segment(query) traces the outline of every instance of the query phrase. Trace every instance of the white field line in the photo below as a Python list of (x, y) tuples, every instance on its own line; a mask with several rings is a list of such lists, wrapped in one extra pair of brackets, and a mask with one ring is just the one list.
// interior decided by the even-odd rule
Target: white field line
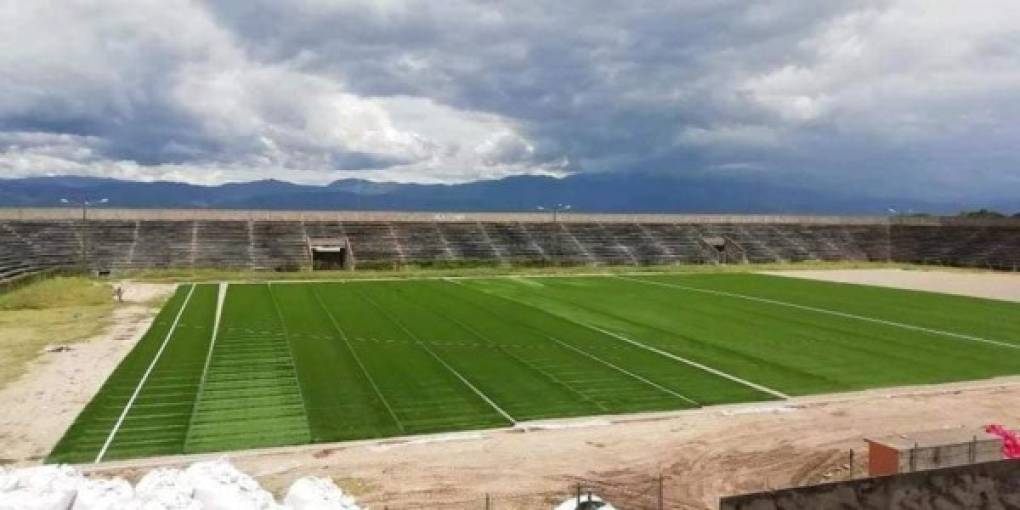
[(387, 312), (379, 305), (363, 294), (358, 295), (381, 312), (391, 320), (420, 346), (468, 387), (508, 421), (515, 426), (518, 422), (514, 417), (497, 405), (494, 401), (451, 366), (437, 354), (433, 351), (416, 335), (403, 325), (404, 324)]
[(322, 310), (324, 311), (335, 329), (339, 334), (341, 338), (378, 397), (385, 407), (396, 425), (401, 432), (405, 432), (405, 428), (388, 401), (384, 396), (374, 379), (370, 374), (351, 344), (347, 336), (336, 320), (333, 315), (325, 305), (315, 288), (315, 286), (311, 286), (311, 291)]
[(483, 440), (488, 439), (489, 435), (479, 432), (463, 432), (461, 433), (454, 433), (442, 434), (396, 441), (392, 440), (387, 441), (383, 440), (368, 447), (373, 451), (387, 451), (395, 448), (440, 443)]
[[(835, 404), (868, 401), (877, 405), (883, 405), (893, 399), (955, 395), (965, 398), (968, 392), (1000, 391), (1020, 388), (1020, 376), (1005, 376), (989, 380), (871, 389), (837, 393), (819, 394), (794, 397), (789, 403), (795, 410), (806, 409)], [(519, 422), (515, 427), (491, 427), (467, 434), (480, 433), (489, 438), (498, 438), (497, 434), (518, 432), (522, 430), (543, 430), (547, 424), (554, 426), (548, 428), (570, 428), (573, 423), (580, 422), (580, 427), (625, 425), (637, 421), (684, 419), (696, 416), (726, 415), (747, 408), (757, 408), (763, 405), (759, 402), (728, 404), (717, 404), (699, 408), (622, 414), (556, 418), (541, 420)], [(310, 453), (337, 448), (347, 449), (372, 448), (383, 444), (444, 436), (452, 433), (434, 433), (405, 436), (351, 440), (337, 442), (254, 448), (229, 452), (232, 458), (248, 458), (285, 453)], [(108, 473), (110, 469), (176, 467), (182, 464), (222, 458), (223, 452), (215, 453), (198, 453), (109, 461), (101, 466), (86, 464), (74, 465), (88, 475)]]
[(502, 353), (532, 370), (537, 372), (555, 384), (566, 389), (570, 392), (578, 397), (584, 402), (589, 403), (601, 410), (608, 413), (610, 411), (604, 405), (593, 397), (582, 393), (566, 382), (560, 379), (551, 373), (534, 365), (534, 364), (514, 354), (507, 349), (497, 345), (497, 349)]
[[(721, 271), (694, 271), (690, 272), (674, 271), (646, 271), (628, 270), (630, 271), (606, 272), (550, 273), (516, 273), (473, 275), (445, 275), (393, 276), (387, 276), (356, 278), (331, 278), (287, 279), (272, 280), (246, 279), (227, 280), (231, 283), (240, 284), (264, 284), (268, 282), (276, 284), (327, 283), (391, 282), (396, 281), (463, 280), (511, 279), (526, 278), (609, 278), (620, 276), (671, 276), (713, 274), (719, 274)], [(220, 281), (196, 281), (195, 284), (214, 284)], [(756, 274), (751, 271), (737, 272), (731, 274)], [(764, 264), (763, 267), (768, 266), (773, 264)]]
[(589, 396), (582, 393), (564, 381), (518, 356), (501, 346), (484, 335), (476, 329), (451, 316), (439, 314), (445, 318), (453, 322), (483, 341), (493, 346), (503, 354), (524, 365), (533, 371), (537, 372), (555, 384), (564, 388), (578, 397), (583, 401), (590, 403), (603, 411), (608, 412), (608, 409), (600, 402)]
[(636, 341), (614, 332), (591, 325), (571, 320), (576, 323), (617, 339), (650, 351), (675, 360), (715, 375), (719, 376), (782, 399), (788, 399), (792, 397), (777, 390), (758, 384), (717, 369), (680, 356)]
[(714, 295), (734, 298), (792, 308), (802, 310), (879, 324), (948, 337), (993, 345), (1007, 348), (1020, 350), (1020, 345), (981, 337), (920, 326), (833, 310), (771, 299), (729, 292), (685, 286), (677, 284), (632, 278), (624, 276), (615, 276), (616, 278), (628, 281)]
[(268, 282), (266, 286), (268, 292), (280, 323), (280, 327), (284, 335), (284, 340), (287, 346), (294, 382), (297, 390), (303, 412), (302, 422), (304, 423), (308, 439), (311, 440), (312, 435), (309, 423), (308, 424), (309, 416), (307, 402), (304, 396), (302, 387), (297, 375), (297, 366), (293, 352), (293, 348), (287, 326), (272, 289), (272, 282)]
[(196, 416), (199, 402), (206, 384), (209, 369), (218, 334), (222, 311), (229, 283), (219, 282), (218, 289), (217, 302), (213, 328), (211, 335), (210, 343), (197, 391), (196, 391), (191, 414), (186, 431), (185, 444), (185, 450), (187, 450), (187, 444), (190, 437), (190, 432)]
[(574, 346), (572, 346), (553, 337), (547, 335), (547, 337), (563, 347), (573, 351), (616, 370), (624, 374), (673, 396), (700, 407), (700, 403), (686, 396), (620, 367)]
[(99, 452), (93, 463), (100, 463), (111, 444), (152, 371), (160, 358), (175, 330), (185, 310), (196, 287), (193, 283), (182, 305), (169, 329), (163, 342), (147, 368), (111, 431)]
[[(588, 329), (595, 331), (638, 347), (688, 365), (693, 367), (782, 399), (790, 399), (789, 395), (708, 366), (666, 351), (638, 342), (620, 334), (564, 316), (547, 312), (554, 316)], [(496, 296), (534, 308), (534, 306), (509, 297), (497, 294), (488, 294)], [(458, 285), (464, 285), (456, 281), (449, 282)]]

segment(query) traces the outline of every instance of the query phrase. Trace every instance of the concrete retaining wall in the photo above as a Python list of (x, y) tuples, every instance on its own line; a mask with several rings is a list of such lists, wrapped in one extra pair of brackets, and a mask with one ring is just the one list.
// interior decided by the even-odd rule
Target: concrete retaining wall
[(1020, 460), (993, 462), (827, 484), (727, 497), (720, 501), (720, 510), (781, 510), (874, 509), (892, 510), (993, 509), (1020, 509)]
[[(98, 208), (89, 210), (89, 217), (98, 220), (250, 220), (273, 221), (354, 221), (411, 222), (549, 222), (552, 214), (535, 212), (515, 213), (412, 212), (368, 211), (279, 211), (257, 210), (183, 209), (132, 209)], [(1020, 225), (1020, 220), (1004, 219), (929, 218), (870, 216), (763, 215), (685, 214), (603, 214), (567, 213), (558, 216), (565, 222), (640, 223), (684, 223), (688, 224), (709, 223), (857, 225), (894, 224), (924, 226), (964, 225)], [(0, 208), (0, 220), (70, 220), (81, 219), (81, 209), (66, 207), (62, 208)]]
[[(519, 222), (538, 223), (551, 221), (551, 213), (524, 212), (519, 213), (429, 212), (357, 211), (280, 211), (258, 210), (184, 209), (137, 209), (98, 208), (89, 210), (89, 218), (99, 220), (161, 220), (165, 221), (218, 220), (300, 221), (427, 222)], [(889, 224), (936, 227), (950, 225), (973, 226), (992, 226), (1011, 225), (1020, 227), (1020, 219), (978, 219), (947, 217), (832, 216), (808, 215), (738, 215), (716, 214), (605, 214), (567, 213), (558, 215), (563, 222), (639, 223), (681, 223), (685, 224), (718, 223), (768, 224), (865, 225), (884, 225)], [(0, 208), (0, 220), (12, 221), (23, 220), (73, 220), (81, 218), (81, 209), (70, 207), (57, 208)]]

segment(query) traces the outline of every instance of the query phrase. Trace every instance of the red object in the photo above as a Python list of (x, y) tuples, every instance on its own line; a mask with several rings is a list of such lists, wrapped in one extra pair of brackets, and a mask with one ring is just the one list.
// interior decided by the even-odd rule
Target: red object
[(985, 429), (987, 433), (1000, 437), (1003, 443), (1002, 449), (1004, 458), (1009, 459), (1016, 459), (1020, 458), (1020, 441), (1015, 432), (1006, 429), (1000, 425), (988, 425)]

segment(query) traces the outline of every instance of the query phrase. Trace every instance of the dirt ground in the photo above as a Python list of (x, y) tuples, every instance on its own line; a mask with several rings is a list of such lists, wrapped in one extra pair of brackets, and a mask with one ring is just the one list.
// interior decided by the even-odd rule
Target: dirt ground
[[(240, 469), (256, 477), (267, 489), (279, 491), (303, 475), (328, 476), (373, 508), (484, 508), (485, 494), (490, 493), (494, 508), (541, 508), (570, 496), (574, 483), (586, 481), (619, 508), (654, 508), (657, 491), (656, 478), (662, 473), (666, 508), (701, 509), (717, 508), (719, 496), (840, 479), (849, 476), (850, 449), (855, 450), (854, 475), (863, 476), (866, 459), (865, 438), (911, 431), (962, 427), (974, 429), (994, 422), (1014, 426), (1020, 423), (1020, 376), (987, 381), (801, 398), (778, 403), (711, 407), (701, 410), (640, 416), (585, 418), (552, 422), (557, 428), (512, 429), (276, 449), (226, 455)], [(96, 474), (134, 479), (155, 466), (185, 465), (209, 455), (108, 463), (86, 469)]]
[(812, 270), (769, 271), (764, 274), (813, 279), (836, 282), (883, 286), (1012, 301), (1020, 301), (1020, 273), (1003, 273), (976, 271), (946, 271), (919, 269), (889, 269)]
[[(518, 428), (230, 453), (226, 457), (271, 490), (280, 491), (302, 475), (328, 476), (372, 508), (484, 508), (486, 493), (492, 496), (492, 508), (549, 508), (549, 503), (571, 496), (575, 483), (584, 482), (621, 508), (655, 508), (660, 473), (666, 508), (693, 509), (717, 508), (719, 496), (844, 478), (850, 476), (850, 450), (854, 451), (854, 475), (862, 476), (867, 461), (864, 438), (914, 431), (961, 427), (975, 429), (994, 422), (1015, 428), (1020, 422), (1020, 376), (981, 381), (798, 398), (776, 403), (723, 406), (671, 413), (560, 420)], [(25, 463), (45, 452), (141, 333), (153, 312), (139, 310), (137, 316), (122, 319), (108, 336), (38, 366), (25, 380), (1, 392), (0, 449), (6, 457)], [(1005, 274), (892, 270), (820, 271), (825, 279), (963, 293), (1020, 300), (1020, 277)], [(157, 458), (81, 467), (99, 476), (123, 476), (134, 480), (153, 467), (183, 465), (216, 455)]]
[(139, 284), (123, 282), (125, 306), (115, 309), (110, 329), (97, 337), (67, 346), (67, 350), (41, 353), (25, 375), (0, 390), (0, 464), (9, 463), (25, 464), (37, 462), (46, 455), (120, 361), (143, 335), (158, 310), (153, 306), (175, 289), (175, 285), (155, 284)]

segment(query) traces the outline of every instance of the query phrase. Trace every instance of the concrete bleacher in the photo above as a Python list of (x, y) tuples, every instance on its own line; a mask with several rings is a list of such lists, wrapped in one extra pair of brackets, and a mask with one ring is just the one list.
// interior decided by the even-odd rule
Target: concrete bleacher
[(502, 255), (503, 262), (514, 264), (528, 264), (545, 263), (551, 260), (544, 249), (520, 222), (480, 222), (479, 224), (490, 242), (495, 246)]
[(68, 260), (58, 261), (39, 250), (33, 240), (25, 237), (17, 230), (6, 225), (0, 225), (0, 288), (14, 282), (53, 268), (71, 264), (74, 261)]
[(554, 222), (544, 215), (506, 214), (431, 215), (423, 213), (247, 213), (247, 218), (235, 212), (175, 213), (171, 211), (94, 211), (87, 225), (69, 215), (0, 212), (0, 281), (52, 267), (88, 265), (91, 270), (118, 271), (159, 268), (229, 268), (259, 270), (293, 270), (311, 266), (308, 238), (349, 239), (358, 267), (387, 267), (458, 263), (513, 264), (650, 265), (827, 261), (896, 261), (980, 267), (1010, 270), (1020, 269), (1020, 221), (987, 222), (934, 219), (733, 216), (571, 215)]
[(972, 226), (960, 225), (938, 226), (922, 225), (924, 226), (899, 226), (893, 229), (890, 247), (893, 259), (916, 263), (976, 267), (1015, 271), (1020, 269), (1020, 228), (1001, 225)]

